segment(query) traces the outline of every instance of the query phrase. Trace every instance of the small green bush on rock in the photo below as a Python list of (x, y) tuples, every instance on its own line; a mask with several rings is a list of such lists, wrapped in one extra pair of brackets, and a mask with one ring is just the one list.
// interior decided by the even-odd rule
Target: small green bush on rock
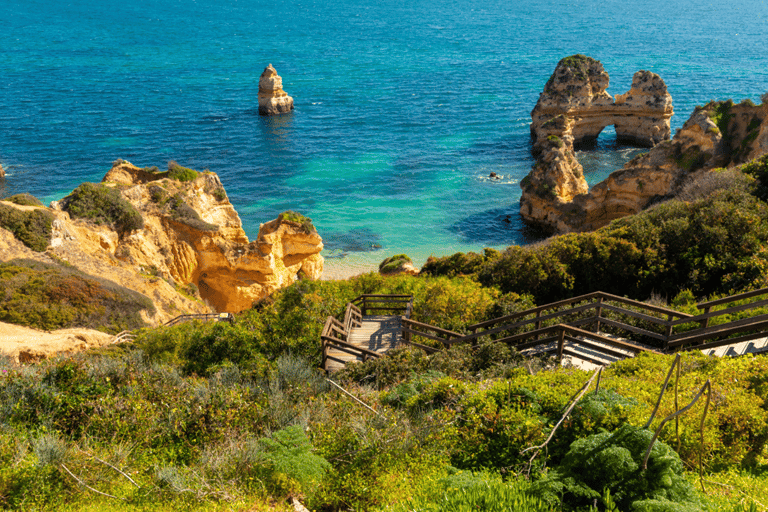
[(20, 205), (25, 206), (44, 206), (42, 202), (34, 196), (28, 193), (21, 193), (9, 197), (3, 200), (10, 202)]
[(50, 212), (42, 209), (30, 211), (22, 211), (6, 205), (0, 205), (0, 227), (4, 228), (12, 232), (17, 239), (32, 250), (39, 252), (44, 252), (51, 241), (53, 216)]
[(393, 273), (397, 271), (402, 269), (403, 265), (407, 263), (412, 263), (411, 258), (405, 254), (399, 254), (387, 258), (382, 261), (379, 265), (379, 272), (383, 274)]
[(300, 225), (303, 231), (308, 234), (317, 232), (313, 224), (311, 219), (299, 213), (289, 210), (282, 213), (278, 216), (278, 221), (286, 221), (294, 223)]
[(141, 215), (127, 200), (123, 198), (118, 189), (109, 187), (102, 184), (84, 183), (79, 186), (68, 196), (62, 200), (62, 208), (74, 218), (80, 218), (92, 221), (97, 224), (105, 224), (113, 227), (116, 231), (124, 233), (143, 228), (144, 222)]
[(198, 176), (198, 172), (192, 169), (187, 168), (180, 165), (174, 161), (170, 161), (168, 164), (168, 172), (167, 177), (175, 180), (183, 182), (187, 182), (195, 180)]

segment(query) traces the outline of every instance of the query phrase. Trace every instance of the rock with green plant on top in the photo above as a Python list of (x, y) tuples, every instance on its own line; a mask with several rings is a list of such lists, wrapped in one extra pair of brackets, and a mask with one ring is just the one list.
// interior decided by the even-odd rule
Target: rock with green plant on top
[(412, 275), (418, 275), (419, 271), (413, 264), (412, 259), (405, 254), (398, 254), (387, 258), (380, 263), (379, 268), (380, 274), (385, 275), (405, 274)]

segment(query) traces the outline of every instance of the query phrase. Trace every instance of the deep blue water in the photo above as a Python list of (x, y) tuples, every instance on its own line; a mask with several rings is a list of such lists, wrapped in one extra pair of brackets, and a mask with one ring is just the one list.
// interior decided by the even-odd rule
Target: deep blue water
[[(530, 112), (559, 58), (580, 52), (601, 60), (611, 77), (610, 94), (626, 92), (634, 72), (646, 68), (664, 77), (674, 101), (673, 129), (680, 127), (695, 106), (711, 99), (759, 100), (768, 89), (768, 4), (764, 0), (671, 2), (594, 0), (553, 1), (391, 0), (184, 1), (180, 0), (3, 0), (0, 47), (0, 161), (9, 173), (0, 196), (26, 190), (46, 200), (60, 199), (82, 181), (99, 181), (115, 159), (124, 158), (139, 166), (165, 166), (169, 160), (219, 174), (252, 239), (260, 224), (291, 208), (311, 217), (326, 242), (329, 267), (368, 265), (394, 253), (407, 252), (420, 264), (427, 256), (528, 242), (535, 237), (518, 219), (519, 182), (531, 168), (529, 132)], [(294, 113), (266, 119), (257, 114), (258, 77), (269, 62), (275, 66), (295, 104)], [(619, 147), (606, 132), (595, 150), (580, 154), (590, 182), (594, 184), (632, 155), (631, 148)], [(491, 171), (503, 176), (500, 180), (487, 179)]]

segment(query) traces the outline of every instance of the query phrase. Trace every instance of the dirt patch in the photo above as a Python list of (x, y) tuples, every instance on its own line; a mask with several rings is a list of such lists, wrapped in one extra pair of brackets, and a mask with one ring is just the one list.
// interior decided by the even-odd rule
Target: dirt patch
[(60, 354), (70, 354), (109, 344), (114, 336), (99, 331), (88, 329), (65, 329), (49, 332), (29, 328), (0, 322), (0, 354), (11, 358), (18, 363), (27, 363), (36, 362)]

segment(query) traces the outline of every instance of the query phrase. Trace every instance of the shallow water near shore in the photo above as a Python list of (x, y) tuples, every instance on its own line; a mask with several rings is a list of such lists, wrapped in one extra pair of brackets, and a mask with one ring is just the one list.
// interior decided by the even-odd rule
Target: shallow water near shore
[[(47, 201), (61, 198), (83, 181), (99, 181), (117, 157), (141, 166), (164, 166), (169, 160), (218, 173), (251, 239), (261, 224), (290, 208), (311, 217), (325, 241), (327, 276), (346, 276), (370, 269), (389, 254), (408, 253), (420, 266), (428, 256), (532, 242), (543, 235), (525, 227), (519, 217), (519, 183), (532, 166), (529, 135), (530, 112), (559, 58), (579, 52), (601, 60), (611, 79), (610, 94), (627, 92), (634, 72), (646, 68), (664, 77), (674, 101), (673, 131), (681, 126), (695, 106), (711, 99), (760, 100), (768, 85), (768, 4), (760, 0), (699, 2), (687, 0), (665, 4), (648, 1), (503, 2), (362, 0), (325, 2), (244, 0), (215, 2), (85, 0), (68, 4), (46, 0), (7, 1), (0, 66), (0, 160), (8, 174), (0, 195), (28, 191)], [(637, 153), (633, 148), (617, 145), (607, 129), (594, 149), (578, 152), (590, 183), (596, 183)], [(295, 112), (278, 117), (262, 118), (257, 113), (258, 77), (268, 63), (274, 64), (295, 104)]]

